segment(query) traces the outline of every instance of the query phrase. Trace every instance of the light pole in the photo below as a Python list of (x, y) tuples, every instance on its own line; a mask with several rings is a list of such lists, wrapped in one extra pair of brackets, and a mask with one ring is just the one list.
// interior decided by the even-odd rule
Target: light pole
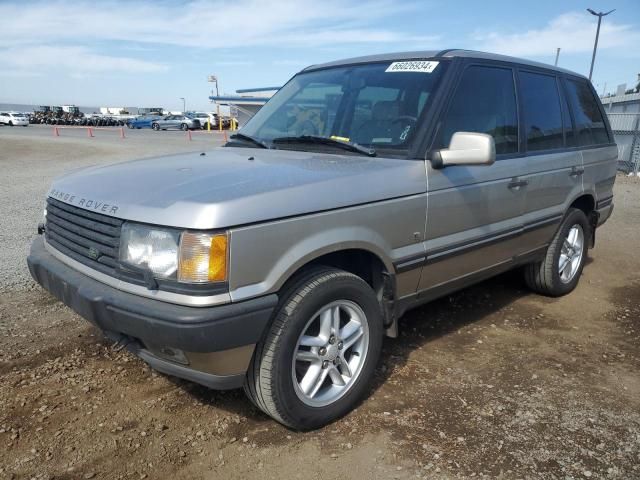
[(185, 113), (186, 111), (186, 102), (184, 97), (180, 97), (180, 101), (181, 99), (183, 103), (183, 109), (182, 113)]
[[(209, 75), (208, 78), (208, 82), (213, 83), (215, 83), (216, 92), (216, 96), (219, 97), (218, 80), (216, 75)], [(222, 124), (222, 120), (220, 116), (220, 105), (218, 101), (216, 101), (216, 110), (218, 125), (219, 129), (221, 129)]]
[(554, 65), (557, 66), (558, 64), (559, 57), (561, 49), (562, 48), (558, 47), (556, 53), (555, 61)]
[(601, 12), (597, 13), (590, 8), (586, 10), (593, 15), (598, 17), (597, 31), (596, 34), (594, 46), (591, 63), (589, 77), (590, 82), (592, 78), (592, 73), (593, 71), (597, 48), (602, 17), (606, 16), (610, 14), (615, 11), (615, 9), (605, 13)]

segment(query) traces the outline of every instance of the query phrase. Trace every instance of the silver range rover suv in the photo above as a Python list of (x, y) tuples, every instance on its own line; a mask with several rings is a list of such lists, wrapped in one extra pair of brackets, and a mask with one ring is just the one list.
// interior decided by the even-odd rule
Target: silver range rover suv
[(44, 288), (159, 371), (218, 389), (244, 388), (251, 401), (264, 412), (289, 427), (303, 430), (319, 427), (349, 412), (369, 391), (384, 337), (397, 335), (398, 318), (409, 309), (509, 269), (521, 266), (526, 283), (535, 291), (551, 297), (567, 294), (577, 286), (589, 248), (594, 246), (596, 230), (612, 213), (617, 149), (602, 105), (587, 78), (569, 71), (519, 59), (463, 50), (400, 53), (357, 58), (308, 67), (293, 77), (224, 147), (209, 151), (90, 168), (55, 179), (46, 199), (46, 218), (27, 258), (32, 275)]

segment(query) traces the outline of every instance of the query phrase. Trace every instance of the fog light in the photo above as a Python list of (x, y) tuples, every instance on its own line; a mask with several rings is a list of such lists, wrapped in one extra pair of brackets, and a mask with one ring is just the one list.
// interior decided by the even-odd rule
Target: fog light
[(185, 365), (190, 364), (186, 356), (182, 350), (170, 347), (165, 346), (160, 348), (159, 350), (155, 351), (156, 355), (167, 360), (177, 363)]

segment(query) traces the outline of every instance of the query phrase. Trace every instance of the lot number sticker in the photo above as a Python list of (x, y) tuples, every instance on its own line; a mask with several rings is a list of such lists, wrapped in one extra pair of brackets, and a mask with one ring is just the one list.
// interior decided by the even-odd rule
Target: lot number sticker
[(419, 60), (418, 61), (414, 61), (392, 62), (389, 66), (384, 72), (412, 72), (429, 73), (433, 72), (440, 62), (436, 61), (423, 61)]

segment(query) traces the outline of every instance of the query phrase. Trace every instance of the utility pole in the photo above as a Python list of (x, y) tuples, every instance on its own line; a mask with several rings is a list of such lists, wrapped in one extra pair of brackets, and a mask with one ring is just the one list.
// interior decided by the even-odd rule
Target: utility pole
[(615, 9), (605, 13), (601, 12), (597, 13), (591, 9), (586, 10), (593, 15), (598, 17), (598, 21), (596, 34), (594, 46), (591, 63), (589, 77), (589, 79), (591, 82), (598, 43), (600, 29), (601, 25), (602, 17), (606, 16), (610, 14), (615, 11)]
[(183, 108), (182, 112), (183, 114), (186, 113), (186, 102), (184, 97), (180, 97), (180, 101), (181, 99), (183, 103)]
[[(215, 75), (209, 75), (208, 78), (208, 82), (213, 83), (215, 83), (216, 92), (216, 96), (219, 97), (218, 80), (217, 76)], [(218, 126), (220, 130), (222, 125), (222, 120), (220, 114), (220, 105), (219, 101), (216, 101), (216, 110), (217, 112)]]
[(558, 64), (559, 57), (561, 49), (559, 46), (557, 49), (555, 60), (555, 61), (554, 65), (557, 66)]

